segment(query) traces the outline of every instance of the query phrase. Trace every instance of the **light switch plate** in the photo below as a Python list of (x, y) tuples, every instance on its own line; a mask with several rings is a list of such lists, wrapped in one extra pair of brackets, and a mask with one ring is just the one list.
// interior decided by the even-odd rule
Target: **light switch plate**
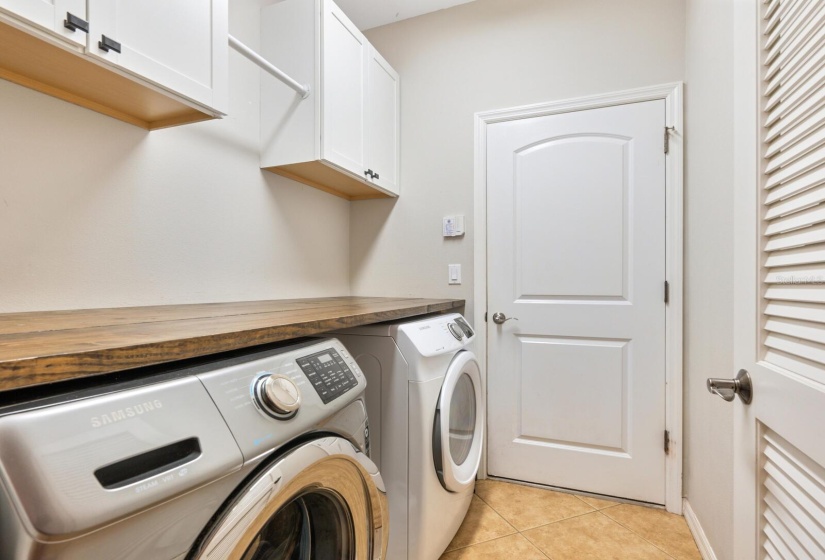
[(448, 284), (453, 285), (457, 285), (461, 284), (461, 264), (448, 264)]

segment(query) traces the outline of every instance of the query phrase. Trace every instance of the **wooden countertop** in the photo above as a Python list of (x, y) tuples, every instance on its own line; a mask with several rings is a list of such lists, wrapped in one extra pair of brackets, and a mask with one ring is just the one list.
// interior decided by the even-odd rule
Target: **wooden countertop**
[(0, 391), (119, 371), (312, 335), (332, 330), (438, 312), (458, 311), (465, 305), (463, 300), (362, 297), (324, 298), (81, 310), (0, 314)]

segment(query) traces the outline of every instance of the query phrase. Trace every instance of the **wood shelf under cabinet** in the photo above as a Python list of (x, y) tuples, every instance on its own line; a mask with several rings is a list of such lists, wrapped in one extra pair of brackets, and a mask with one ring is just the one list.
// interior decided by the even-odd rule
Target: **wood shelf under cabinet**
[(0, 21), (0, 78), (146, 129), (150, 130), (191, 123), (216, 118), (203, 112), (144, 85), (131, 80), (84, 57), (79, 53), (68, 50), (16, 28)]
[(268, 171), (351, 201), (384, 198), (394, 198), (397, 196), (386, 193), (378, 188), (357, 180), (319, 161), (309, 161), (300, 163), (263, 168)]

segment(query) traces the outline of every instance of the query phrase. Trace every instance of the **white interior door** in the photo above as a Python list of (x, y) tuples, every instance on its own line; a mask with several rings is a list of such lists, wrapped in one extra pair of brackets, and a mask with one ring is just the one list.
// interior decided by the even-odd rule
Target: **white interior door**
[(825, 97), (822, 87), (825, 65), (825, 3), (782, 0), (735, 3), (735, 155), (735, 364), (751, 373), (754, 400), (748, 405), (738, 398), (733, 400), (735, 429), (734, 462), (735, 558), (804, 559), (825, 558), (825, 406), (825, 250), (823, 230), (825, 163)]
[[(665, 100), (658, 100), (489, 124), (487, 139), (488, 299), (488, 471), (491, 475), (663, 504), (665, 496), (665, 238)], [(499, 313), (513, 319), (496, 325), (492, 314)]]

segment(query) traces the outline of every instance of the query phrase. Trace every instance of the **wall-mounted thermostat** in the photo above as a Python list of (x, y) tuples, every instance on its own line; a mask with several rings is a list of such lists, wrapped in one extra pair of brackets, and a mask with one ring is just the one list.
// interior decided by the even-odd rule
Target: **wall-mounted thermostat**
[(465, 232), (464, 223), (464, 215), (452, 215), (443, 217), (443, 236), (448, 237), (463, 236)]

